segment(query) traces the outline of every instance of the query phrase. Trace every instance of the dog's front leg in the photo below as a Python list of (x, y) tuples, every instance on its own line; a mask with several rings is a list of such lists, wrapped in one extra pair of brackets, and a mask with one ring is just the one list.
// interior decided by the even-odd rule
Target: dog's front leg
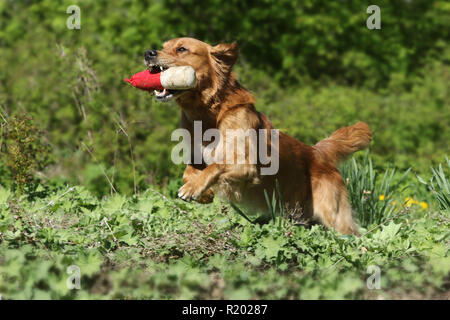
[[(184, 172), (183, 177), (183, 184), (185, 184), (196, 179), (200, 174), (204, 168), (188, 164)], [(214, 193), (211, 188), (210, 188), (203, 192), (201, 196), (195, 199), (195, 201), (203, 204), (210, 203), (213, 201), (214, 197)]]
[(183, 186), (179, 189), (178, 193), (178, 197), (186, 201), (199, 199), (208, 189), (211, 186), (217, 181), (219, 176), (224, 172), (225, 166), (220, 164), (211, 164), (194, 176), (191, 175), (189, 179), (186, 179)]

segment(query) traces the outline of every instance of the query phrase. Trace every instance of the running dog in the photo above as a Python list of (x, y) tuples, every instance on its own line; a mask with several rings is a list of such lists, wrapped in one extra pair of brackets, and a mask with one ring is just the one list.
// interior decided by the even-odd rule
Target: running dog
[[(233, 66), (238, 58), (238, 47), (236, 43), (213, 46), (192, 38), (175, 38), (164, 43), (162, 50), (147, 50), (144, 55), (145, 64), (153, 72), (159, 72), (174, 66), (191, 66), (196, 72), (197, 82), (195, 88), (184, 90), (161, 90), (155, 92), (156, 100), (163, 102), (175, 100), (181, 109), (181, 127), (194, 134), (194, 121), (201, 121), (203, 134), (207, 129), (217, 129), (226, 141), (227, 131), (233, 129), (242, 132), (253, 129), (260, 133), (262, 128), (269, 133), (265, 135), (271, 155), (278, 153), (278, 169), (276, 173), (268, 175), (261, 174), (261, 170), (266, 164), (250, 161), (248, 154), (252, 141), (246, 137), (244, 147), (237, 150), (229, 141), (221, 144), (224, 154), (234, 152), (233, 160), (244, 154), (245, 163), (228, 162), (198, 163), (191, 162), (186, 168), (183, 177), (183, 186), (179, 189), (178, 196), (186, 201), (195, 200), (204, 204), (213, 200), (214, 194), (221, 195), (233, 203), (264, 213), (268, 212), (264, 190), (270, 197), (278, 184), (282, 199), (287, 208), (297, 208), (302, 217), (335, 229), (342, 234), (358, 234), (357, 227), (352, 218), (352, 212), (344, 182), (336, 167), (338, 163), (355, 152), (365, 148), (371, 143), (371, 132), (369, 126), (363, 122), (359, 122), (352, 126), (340, 128), (329, 137), (311, 147), (282, 132), (278, 134), (276, 144), (270, 132), (274, 129), (268, 118), (255, 109), (255, 99), (252, 93), (240, 85), (232, 71)], [(191, 151), (197, 147), (191, 140)], [(201, 142), (205, 147), (207, 142)]]

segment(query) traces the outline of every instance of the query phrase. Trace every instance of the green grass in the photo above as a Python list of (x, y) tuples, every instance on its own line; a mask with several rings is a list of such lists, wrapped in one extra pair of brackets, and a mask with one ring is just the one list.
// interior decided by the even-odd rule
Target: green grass
[(360, 163), (354, 158), (344, 164), (341, 169), (341, 173), (346, 184), (348, 190), (352, 208), (356, 211), (358, 219), (362, 226), (367, 226), (371, 224), (384, 222), (400, 211), (402, 206), (395, 206), (394, 194), (401, 193), (402, 183), (409, 173), (410, 169), (406, 170), (397, 180), (395, 168), (387, 168), (381, 176), (374, 168), (372, 160), (369, 156), (368, 150)]
[[(440, 164), (438, 168), (431, 168), (432, 176), (429, 182), (427, 182), (422, 178), (418, 175), (418, 180), (427, 187), (428, 190), (432, 193), (439, 205), (439, 209), (449, 212), (450, 210), (450, 184), (448, 176), (444, 171), (442, 164)], [(446, 157), (446, 161), (447, 169), (450, 169), (450, 161), (448, 157)]]
[[(403, 208), (380, 223), (375, 222), (361, 228), (362, 237), (343, 236), (317, 225), (310, 228), (295, 225), (277, 215), (273, 221), (263, 225), (250, 223), (226, 204), (217, 200), (209, 205), (194, 204), (171, 198), (152, 188), (137, 196), (128, 197), (118, 194), (99, 199), (82, 186), (53, 188), (39, 187), (33, 192), (18, 198), (9, 190), (0, 187), (0, 293), (3, 299), (191, 299), (292, 299), (341, 298), (348, 299), (445, 298), (449, 288), (450, 259), (448, 249), (450, 239), (448, 211), (440, 211), (437, 205), (424, 210), (420, 205), (405, 206), (398, 204)], [(381, 270), (381, 290), (369, 290), (366, 285), (368, 266), (377, 265)], [(81, 290), (70, 290), (66, 284), (68, 278), (67, 267), (77, 265), (81, 272)], [(392, 187), (389, 193), (393, 199), (402, 199), (404, 195)], [(382, 180), (375, 183), (375, 189), (384, 192)], [(350, 180), (351, 185), (361, 183)]]

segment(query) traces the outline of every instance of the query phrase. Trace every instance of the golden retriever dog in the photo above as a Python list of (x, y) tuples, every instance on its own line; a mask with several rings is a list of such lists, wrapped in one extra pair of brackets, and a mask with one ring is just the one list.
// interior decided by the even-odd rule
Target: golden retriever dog
[[(206, 163), (204, 158), (199, 164), (192, 161), (187, 165), (183, 177), (183, 184), (177, 195), (186, 201), (193, 200), (203, 203), (211, 202), (215, 194), (219, 194), (231, 202), (246, 208), (250, 208), (255, 212), (268, 213), (268, 208), (264, 191), (271, 197), (278, 183), (283, 203), (290, 210), (296, 209), (304, 219), (322, 224), (343, 234), (358, 234), (357, 227), (353, 220), (347, 192), (344, 182), (336, 167), (338, 163), (353, 153), (367, 147), (371, 140), (371, 132), (367, 123), (359, 122), (354, 125), (341, 128), (325, 139), (313, 146), (309, 146), (280, 131), (275, 145), (270, 133), (264, 134), (271, 155), (277, 153), (278, 169), (274, 174), (261, 175), (261, 169), (267, 167), (267, 163), (250, 161), (248, 152), (254, 142), (246, 137), (244, 146), (239, 149), (233, 144), (221, 142), (223, 154), (233, 152), (233, 160), (245, 153), (245, 162), (213, 162)], [(195, 121), (202, 121), (202, 134), (209, 129), (217, 129), (225, 141), (229, 129), (245, 131), (252, 128), (261, 136), (261, 130), (269, 132), (274, 129), (268, 118), (255, 109), (255, 99), (253, 94), (240, 85), (232, 71), (233, 66), (238, 58), (238, 47), (236, 43), (213, 46), (192, 38), (175, 38), (164, 43), (162, 50), (147, 50), (144, 55), (144, 62), (153, 73), (175, 66), (191, 66), (196, 72), (197, 81), (195, 88), (184, 90), (164, 90), (155, 92), (157, 101), (168, 101), (174, 99), (181, 109), (181, 127), (189, 131), (193, 137)], [(190, 150), (195, 150), (194, 140), (190, 139)], [(203, 148), (211, 142), (205, 141)]]

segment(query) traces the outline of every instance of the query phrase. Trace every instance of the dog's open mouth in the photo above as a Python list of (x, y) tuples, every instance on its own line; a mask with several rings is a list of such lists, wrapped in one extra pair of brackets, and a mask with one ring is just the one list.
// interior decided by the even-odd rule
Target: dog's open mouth
[[(157, 101), (164, 102), (166, 102), (170, 100), (178, 94), (182, 92), (183, 90), (164, 89), (162, 90), (154, 90), (154, 93)], [(169, 68), (168, 66), (160, 65), (148, 65), (148, 67), (150, 71), (150, 73), (155, 74), (162, 72), (168, 69)]]

